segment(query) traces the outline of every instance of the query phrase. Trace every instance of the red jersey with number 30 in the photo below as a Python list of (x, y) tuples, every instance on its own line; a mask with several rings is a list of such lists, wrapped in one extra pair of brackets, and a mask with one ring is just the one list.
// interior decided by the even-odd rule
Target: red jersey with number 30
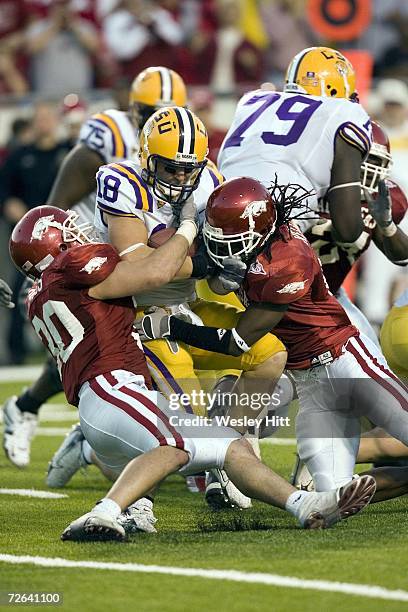
[(240, 296), (246, 307), (251, 303), (266, 303), (287, 308), (283, 317), (273, 331), (284, 343), (288, 352), (287, 369), (305, 369), (330, 362), (341, 354), (342, 347), (351, 336), (358, 335), (358, 331), (350, 322), (343, 308), (329, 291), (318, 259), (306, 238), (292, 223), (289, 232), (271, 244), (270, 250), (271, 260), (262, 252), (250, 266)]
[(120, 258), (114, 248), (108, 244), (88, 244), (69, 249), (57, 257), (54, 261), (43, 273), (41, 279), (31, 290), (28, 300), (28, 311), (29, 317), (40, 339), (57, 360), (66, 397), (71, 404), (78, 405), (78, 393), (83, 383), (96, 376), (113, 370), (122, 369), (144, 376), (147, 386), (151, 384), (143, 351), (137, 343), (138, 337), (132, 334), (135, 310), (131, 297), (104, 301), (91, 298), (88, 294), (89, 288), (103, 281), (114, 269)]

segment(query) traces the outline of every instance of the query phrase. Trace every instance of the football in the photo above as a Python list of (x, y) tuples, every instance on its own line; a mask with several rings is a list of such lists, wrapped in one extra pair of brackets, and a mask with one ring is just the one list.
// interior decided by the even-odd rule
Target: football
[[(157, 248), (162, 245), (166, 243), (176, 232), (176, 228), (170, 227), (171, 228), (166, 228), (158, 231), (152, 234), (148, 240), (148, 246), (153, 248)], [(189, 250), (189, 255), (192, 256), (196, 254), (197, 248), (197, 237), (193, 243)]]

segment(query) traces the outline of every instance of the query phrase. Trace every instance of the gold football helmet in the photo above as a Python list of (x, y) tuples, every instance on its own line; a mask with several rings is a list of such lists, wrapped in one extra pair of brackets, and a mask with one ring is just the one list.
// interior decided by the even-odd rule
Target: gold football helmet
[(188, 109), (177, 106), (159, 109), (147, 121), (142, 131), (140, 141), (140, 158), (143, 179), (152, 186), (154, 195), (159, 199), (167, 202), (176, 207), (183, 203), (199, 185), (200, 176), (207, 162), (206, 157), (208, 150), (208, 138), (206, 129), (200, 119)]
[(158, 108), (170, 106), (186, 106), (187, 100), (186, 88), (183, 80), (178, 73), (173, 70), (161, 66), (157, 67), (150, 67), (141, 72), (134, 80), (131, 86), (129, 98), (129, 110), (135, 124), (141, 129), (147, 120)]
[(294, 57), (287, 70), (284, 91), (295, 93), (306, 93), (311, 95), (352, 99), (357, 96), (355, 89), (355, 71), (349, 60), (336, 50), (326, 47), (312, 47), (303, 50)]

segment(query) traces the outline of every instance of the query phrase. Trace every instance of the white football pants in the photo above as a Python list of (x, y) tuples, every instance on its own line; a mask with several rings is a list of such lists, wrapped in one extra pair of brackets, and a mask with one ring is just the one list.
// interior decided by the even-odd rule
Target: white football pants
[(306, 370), (295, 370), (291, 372), (296, 385), (299, 401), (299, 410), (296, 423), (296, 431), (299, 456), (306, 464), (313, 477), (316, 491), (332, 490), (348, 482), (352, 477), (360, 439), (360, 418), (364, 416), (408, 446), (408, 389), (389, 368), (385, 359), (376, 345), (363, 335), (349, 339), (345, 345), (341, 356), (328, 365)]
[(123, 370), (116, 370), (98, 376), (83, 384), (80, 391), (79, 414), (82, 431), (99, 458), (105, 465), (120, 472), (130, 460), (158, 446), (172, 446), (187, 451), (190, 460), (179, 472), (185, 475), (193, 474), (213, 468), (222, 468), (229, 445), (241, 437), (234, 429), (212, 425), (198, 425), (200, 417), (169, 409), (167, 401), (159, 392), (151, 391), (146, 388), (143, 377)]

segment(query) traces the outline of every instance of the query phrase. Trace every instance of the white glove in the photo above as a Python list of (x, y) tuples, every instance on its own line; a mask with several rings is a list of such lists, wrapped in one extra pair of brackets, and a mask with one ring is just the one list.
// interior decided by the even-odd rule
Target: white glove
[(5, 281), (0, 279), (0, 306), (2, 306), (11, 309), (15, 307), (15, 304), (11, 301), (12, 297), (12, 291), (11, 289)]

